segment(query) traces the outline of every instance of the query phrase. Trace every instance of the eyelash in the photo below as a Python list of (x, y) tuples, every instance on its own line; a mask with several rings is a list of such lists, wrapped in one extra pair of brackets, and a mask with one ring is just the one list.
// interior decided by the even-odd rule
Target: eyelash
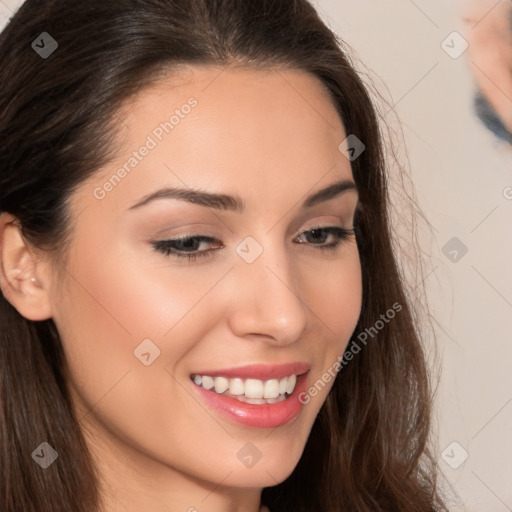
[[(211, 256), (216, 249), (212, 249), (204, 251), (198, 251), (191, 253), (178, 252), (173, 245), (177, 243), (194, 241), (201, 242), (210, 242), (208, 243), (218, 242), (218, 240), (212, 237), (203, 235), (196, 236), (185, 236), (172, 239), (152, 242), (152, 245), (155, 250), (162, 253), (167, 256), (172, 256), (178, 259), (186, 259), (189, 261), (194, 261), (198, 258), (203, 258)], [(326, 251), (334, 251), (343, 241), (347, 240), (356, 234), (355, 229), (348, 229), (339, 227), (331, 226), (322, 227), (318, 226), (303, 232), (299, 236), (316, 232), (323, 232), (336, 237), (335, 241), (326, 245), (313, 244), (317, 250)]]

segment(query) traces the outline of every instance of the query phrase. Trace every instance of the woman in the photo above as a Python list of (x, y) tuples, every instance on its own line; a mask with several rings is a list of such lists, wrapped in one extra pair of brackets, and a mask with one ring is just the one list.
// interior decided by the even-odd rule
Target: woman
[(128, 0), (76, 2), (28, 0), (1, 34), (0, 157), (1, 336), (0, 343), (1, 451), (0, 507), (4, 511), (228, 510), (233, 511), (445, 511), (436, 488), (435, 468), (427, 447), (430, 412), (430, 392), (422, 348), (391, 245), (385, 167), (376, 116), (367, 92), (338, 42), (306, 0)]

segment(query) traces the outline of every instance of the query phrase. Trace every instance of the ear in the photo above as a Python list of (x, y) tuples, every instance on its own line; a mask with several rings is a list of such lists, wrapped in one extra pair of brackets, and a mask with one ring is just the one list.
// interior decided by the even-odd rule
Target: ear
[(35, 251), (23, 235), (16, 217), (4, 212), (0, 216), (0, 289), (5, 297), (22, 316), (33, 321), (41, 321), (52, 317), (50, 298), (48, 292), (50, 281), (47, 266), (39, 260)]

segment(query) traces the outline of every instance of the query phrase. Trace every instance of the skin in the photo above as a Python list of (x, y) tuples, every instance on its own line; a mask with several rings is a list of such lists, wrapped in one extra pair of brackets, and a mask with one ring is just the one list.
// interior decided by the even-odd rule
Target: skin
[[(311, 364), (307, 387), (318, 381), (344, 351), (355, 328), (361, 308), (362, 290), (359, 254), (353, 236), (329, 252), (317, 248), (336, 240), (331, 234), (319, 241), (301, 234), (319, 225), (352, 228), (358, 193), (352, 190), (308, 209), (299, 208), (305, 197), (339, 180), (353, 180), (350, 163), (337, 147), (347, 137), (335, 108), (317, 78), (296, 70), (221, 69), (188, 67), (141, 92), (118, 117), (122, 131), (116, 159), (76, 190), (71, 203), (72, 237), (64, 268), (59, 268), (60, 280), (51, 271), (51, 259), (25, 242), (8, 214), (1, 215), (2, 246), (2, 291), (21, 314), (32, 319), (53, 318), (61, 336), (70, 373), (69, 383), (82, 428), (98, 465), (104, 492), (106, 512), (142, 510), (258, 512), (262, 487), (275, 485), (288, 477), (299, 460), (316, 416), (332, 385), (332, 380), (308, 403), (294, 421), (275, 429), (252, 428), (235, 423), (196, 399), (189, 376), (197, 370), (234, 367), (255, 363), (275, 364), (304, 361)], [(199, 104), (102, 200), (93, 195), (165, 119), (192, 96)], [(239, 196), (247, 204), (244, 214), (207, 208), (176, 199), (161, 199), (127, 212), (130, 206), (162, 186), (188, 187)], [(222, 248), (202, 260), (187, 262), (155, 251), (150, 242), (179, 236), (209, 234), (222, 242)], [(144, 366), (132, 352), (147, 337), (162, 351), (150, 366)], [(263, 247), (263, 253), (249, 265), (234, 250), (249, 235)], [(261, 453), (261, 459), (250, 469), (237, 458), (237, 452), (250, 440)], [(202, 244), (200, 250), (212, 249), (212, 244)]]

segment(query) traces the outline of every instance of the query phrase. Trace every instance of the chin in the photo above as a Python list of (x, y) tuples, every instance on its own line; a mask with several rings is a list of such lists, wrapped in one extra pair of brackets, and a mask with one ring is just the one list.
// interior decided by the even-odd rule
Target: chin
[[(263, 458), (252, 467), (237, 467), (226, 480), (224, 484), (234, 487), (260, 488), (271, 487), (279, 484), (286, 480), (292, 473), (300, 459), (301, 453), (292, 459), (285, 453), (276, 456), (275, 460), (263, 462)], [(218, 477), (218, 473), (213, 475), (214, 481)]]
[(292, 474), (302, 455), (307, 441), (307, 432), (302, 435), (295, 433), (280, 433), (276, 431), (267, 431), (254, 438), (245, 442), (237, 452), (237, 459), (234, 465), (226, 468), (226, 474), (232, 470), (229, 480), (231, 485), (239, 487), (257, 487), (261, 488), (274, 486), (284, 481)]

